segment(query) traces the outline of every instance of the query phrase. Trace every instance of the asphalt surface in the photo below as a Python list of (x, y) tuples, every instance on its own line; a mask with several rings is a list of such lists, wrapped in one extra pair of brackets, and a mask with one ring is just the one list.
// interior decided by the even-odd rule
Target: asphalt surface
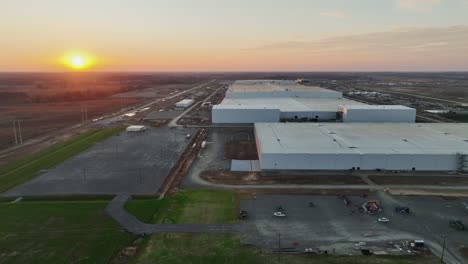
[[(353, 204), (349, 206), (344, 204), (343, 200), (335, 196), (277, 195), (258, 195), (255, 200), (241, 200), (241, 208), (248, 211), (249, 217), (242, 222), (248, 232), (242, 234), (242, 242), (271, 250), (275, 250), (278, 246), (278, 234), (280, 234), (282, 247), (294, 248), (298, 251), (302, 251), (306, 248), (318, 248), (339, 254), (358, 254), (356, 243), (365, 242), (365, 248), (382, 251), (392, 254), (408, 254), (403, 245), (405, 241), (420, 239), (425, 240), (427, 246), (437, 255), (441, 255), (443, 240), (443, 236), (447, 236), (445, 256), (446, 263), (466, 263), (460, 255), (459, 250), (463, 245), (468, 245), (468, 237), (466, 232), (453, 230), (449, 226), (449, 219), (466, 220), (468, 212), (463, 205), (468, 202), (468, 198), (463, 199), (447, 200), (437, 197), (403, 196), (391, 196), (379, 191), (366, 198), (355, 196), (348, 197)], [(368, 200), (377, 199), (383, 203), (383, 211), (379, 216), (389, 218), (391, 222), (383, 224), (377, 221), (378, 217), (359, 212), (357, 206)], [(393, 210), (396, 205), (409, 206), (411, 210), (411, 215), (400, 215)], [(281, 218), (274, 217), (273, 213), (281, 204), (287, 217)], [(395, 245), (399, 245), (404, 250), (399, 250)], [(313, 202), (314, 206), (309, 206), (309, 202)]]
[(54, 195), (92, 194), (120, 194), (143, 195), (155, 194), (184, 149), (191, 140), (186, 139), (186, 134), (194, 134), (198, 129), (162, 128), (150, 128), (147, 132), (122, 133), (97, 144), (89, 149), (67, 160), (63, 163), (37, 177), (32, 180), (5, 193), (4, 196), (31, 196)]
[(226, 225), (220, 224), (216, 225), (210, 224), (211, 225), (197, 224), (149, 224), (141, 222), (134, 216), (127, 212), (124, 208), (125, 203), (131, 198), (127, 195), (118, 195), (112, 200), (106, 208), (106, 212), (124, 228), (124, 229), (133, 234), (140, 235), (159, 233), (236, 233), (241, 232), (242, 228), (240, 225)]

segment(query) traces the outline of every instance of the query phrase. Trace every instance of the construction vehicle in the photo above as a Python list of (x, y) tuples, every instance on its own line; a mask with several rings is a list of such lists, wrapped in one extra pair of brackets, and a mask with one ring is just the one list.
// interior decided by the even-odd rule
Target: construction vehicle
[(462, 221), (458, 220), (452, 220), (449, 222), (449, 226), (459, 231), (463, 231), (466, 230), (466, 226), (464, 225)]
[(382, 210), (381, 205), (380, 207), (380, 202), (376, 200), (369, 200), (361, 205), (359, 209), (360, 212), (363, 212), (374, 215), (379, 214)]

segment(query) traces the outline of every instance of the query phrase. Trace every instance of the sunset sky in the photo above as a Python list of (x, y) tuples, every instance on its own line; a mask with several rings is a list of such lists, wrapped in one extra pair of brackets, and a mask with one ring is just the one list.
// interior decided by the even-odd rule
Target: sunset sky
[(89, 70), (102, 71), (386, 71), (433, 71), (468, 70), (468, 0), (236, 0), (229, 1), (215, 0), (6, 0), (0, 0), (0, 71), (62, 71), (67, 69), (60, 60), (78, 53), (93, 59), (93, 65)]

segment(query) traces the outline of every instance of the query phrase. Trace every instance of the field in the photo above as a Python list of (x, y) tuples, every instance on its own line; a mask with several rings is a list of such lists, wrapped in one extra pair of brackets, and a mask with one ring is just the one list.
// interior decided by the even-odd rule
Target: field
[[(13, 119), (21, 121), (21, 129), (23, 142), (34, 138), (39, 137), (66, 127), (78, 124), (82, 121), (82, 106), (87, 106), (88, 120), (90, 121), (101, 116), (121, 109), (123, 105), (122, 99), (116, 98), (104, 98), (104, 99), (84, 101), (80, 102), (71, 102), (37, 103), (10, 105), (0, 105), (0, 149), (14, 146), (15, 140), (12, 121)], [(142, 101), (139, 99), (127, 98), (125, 102), (127, 107)]]
[[(229, 234), (163, 234), (152, 236), (146, 239), (134, 260), (130, 263), (198, 263), (202, 264), (217, 263), (223, 264), (236, 263), (263, 263), (267, 264), (278, 263), (293, 263), (301, 264), (305, 263), (342, 264), (352, 263), (357, 264), (363, 263), (376, 264), (426, 264), (439, 263), (439, 260), (433, 257), (411, 257), (387, 256), (383, 257), (308, 255), (294, 255), (282, 254), (279, 262), (276, 254), (264, 252), (241, 244), (239, 235)], [(197, 191), (184, 191), (177, 193), (162, 200), (133, 200), (126, 204), (126, 209), (143, 221), (157, 223), (204, 223), (208, 224), (223, 223), (235, 223), (238, 210), (238, 198), (234, 193), (217, 190), (199, 190)]]
[(13, 163), (11, 163), (0, 168), (0, 193), (12, 188), (33, 178), (42, 170), (48, 169), (62, 162), (76, 154), (90, 147), (95, 143), (103, 140), (121, 131), (123, 128), (108, 128), (106, 129), (90, 131), (63, 143), (54, 145), (40, 152)]
[(224, 224), (235, 223), (238, 210), (238, 201), (236, 195), (230, 192), (215, 190), (199, 190), (197, 191), (182, 191), (161, 200), (133, 200), (127, 203), (126, 209), (142, 221), (154, 223), (179, 223), (202, 224)]
[(91, 200), (87, 201), (24, 201), (12, 204), (0, 202), (0, 263), (108, 263), (119, 250), (132, 242), (135, 237), (121, 229), (119, 225), (110, 218), (103, 210), (109, 201)]

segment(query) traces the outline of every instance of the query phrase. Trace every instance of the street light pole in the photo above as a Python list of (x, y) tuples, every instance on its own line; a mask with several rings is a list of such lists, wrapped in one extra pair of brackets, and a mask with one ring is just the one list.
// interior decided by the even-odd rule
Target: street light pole
[(281, 248), (281, 235), (282, 234), (278, 233), (278, 262), (280, 262)]
[(443, 244), (441, 258), (441, 263), (444, 263), (443, 258), (444, 258), (445, 248), (446, 240), (446, 236), (443, 236)]

